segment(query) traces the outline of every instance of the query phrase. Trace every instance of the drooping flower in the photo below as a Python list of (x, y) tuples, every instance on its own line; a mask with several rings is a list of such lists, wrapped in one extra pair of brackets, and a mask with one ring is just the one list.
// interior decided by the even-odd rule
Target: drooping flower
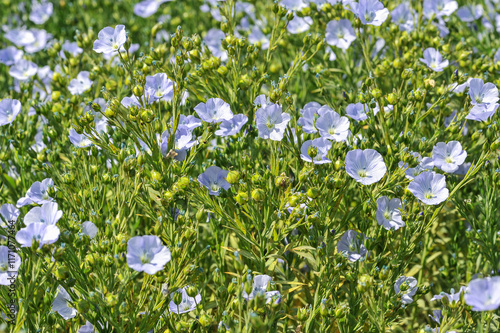
[(234, 135), (240, 132), (241, 128), (247, 123), (248, 119), (247, 115), (241, 114), (236, 114), (238, 115), (234, 115), (232, 119), (228, 120), (224, 120), (220, 123), (219, 128), (216, 132), (215, 130), (215, 135), (225, 137)]
[(40, 1), (33, 0), (31, 6), (31, 12), (29, 16), (30, 21), (40, 25), (45, 23), (51, 16), (53, 12), (53, 4), (50, 2), (43, 0), (39, 2)]
[(364, 24), (379, 26), (383, 24), (387, 18), (389, 14), (389, 10), (378, 0), (359, 0), (359, 3), (354, 2), (350, 2), (350, 6), (353, 12), (361, 21)]
[(117, 52), (125, 43), (127, 38), (125, 29), (125, 25), (118, 25), (114, 28), (110, 27), (106, 27), (101, 30), (98, 35), (98, 39), (94, 41), (93, 50), (98, 53), (110, 53)]
[(460, 165), (464, 163), (467, 156), (467, 152), (462, 149), (460, 142), (456, 141), (451, 141), (447, 143), (441, 142), (436, 144), (433, 149), (433, 153), (432, 157), (434, 165), (439, 168), (443, 171), (449, 173), (453, 173), (458, 169)]
[(449, 61), (447, 60), (443, 60), (442, 56), (439, 51), (433, 48), (428, 48), (423, 52), (424, 58), (420, 58), (420, 61), (427, 65), (428, 67), (434, 71), (439, 72), (443, 71), (444, 68), (448, 67), (449, 63)]
[(335, 46), (341, 49), (346, 50), (350, 47), (351, 43), (356, 39), (356, 34), (349, 20), (347, 19), (341, 19), (339, 20), (333, 20), (328, 23), (326, 29), (326, 33), (325, 37), (326, 43), (332, 46)]
[(325, 138), (321, 137), (323, 138), (319, 138), (312, 140), (308, 140), (303, 143), (301, 149), (301, 156), (302, 160), (316, 164), (320, 164), (331, 163), (331, 160), (326, 158), (328, 152), (332, 146), (331, 142)]
[(211, 166), (206, 169), (203, 173), (198, 176), (198, 182), (209, 190), (209, 194), (212, 195), (218, 196), (220, 189), (227, 190), (232, 186), (227, 182), (226, 178), (228, 171), (220, 168), (216, 166)]
[(383, 226), (387, 230), (394, 229), (392, 230), (397, 230), (400, 228), (405, 226), (405, 223), (402, 219), (400, 210), (402, 209), (401, 199), (395, 198), (390, 200), (387, 196), (383, 196), (377, 199), (377, 208), (376, 217), (378, 224)]
[(52, 304), (52, 311), (59, 313), (65, 320), (72, 319), (77, 315), (78, 311), (71, 306), (69, 302), (73, 302), (70, 296), (63, 286), (58, 286), (57, 294)]
[[(179, 289), (175, 292), (171, 294), (171, 300), (169, 306), (170, 312), (177, 314), (181, 314), (189, 312), (196, 309), (197, 304), (200, 304), (201, 300), (201, 295), (197, 294), (194, 298), (187, 295), (186, 287), (184, 287)], [(174, 299), (174, 293), (182, 293), (182, 299), (179, 304), (175, 304)]]
[(374, 184), (383, 178), (387, 170), (387, 168), (380, 153), (372, 149), (363, 150), (357, 149), (347, 152), (345, 160), (346, 172), (354, 179), (361, 184), (366, 185)]
[(500, 276), (493, 276), (495, 277), (478, 278), (471, 281), (470, 282), (465, 293), (464, 298), (466, 304), (473, 307), (472, 310), (475, 311), (490, 311), (498, 309), (500, 306)]
[(21, 59), (12, 66), (9, 70), (9, 75), (16, 79), (20, 81), (25, 81), (32, 77), (36, 74), (38, 70), (38, 66), (34, 63), (30, 61), (23, 59)]
[(0, 63), (5, 64), (3, 65), (9, 66), (13, 65), (21, 59), (23, 55), (23, 51), (16, 48), (17, 47), (11, 46), (6, 47), (8, 48), (2, 49), (0, 51)]
[(145, 93), (154, 101), (161, 100), (165, 101), (169, 101), (173, 99), (173, 91), (174, 85), (173, 81), (169, 79), (165, 73), (158, 73), (152, 76), (146, 76)]
[(256, 275), (253, 282), (252, 289), (251, 293), (249, 294), (243, 289), (242, 293), (242, 297), (247, 301), (251, 300), (257, 296), (257, 295), (262, 294), (267, 301), (268, 304), (273, 298), (277, 298), (281, 296), (280, 291), (268, 291), (268, 286), (272, 283), (272, 278), (267, 275)]
[(145, 236), (137, 236), (130, 239), (127, 244), (127, 263), (129, 267), (136, 271), (146, 273), (152, 275), (163, 269), (166, 263), (171, 260), (171, 254), (169, 249), (161, 243), (161, 239), (157, 236), (147, 235)]
[(350, 262), (355, 262), (361, 259), (365, 259), (368, 254), (368, 252), (364, 244), (366, 236), (353, 230), (347, 230), (342, 236), (337, 245), (337, 251), (347, 257)]
[(412, 277), (401, 276), (396, 280), (394, 288), (397, 295), (401, 296), (401, 302), (404, 304), (409, 304), (413, 302), (413, 297), (416, 293), (418, 289), (417, 284), (417, 280)]
[(96, 226), (93, 222), (89, 221), (85, 221), (87, 222), (82, 223), (82, 230), (83, 234), (87, 235), (91, 239), (92, 239), (97, 235), (98, 231), (97, 227)]
[(209, 98), (206, 103), (199, 103), (194, 109), (195, 111), (202, 120), (209, 123), (216, 123), (220, 122), (224, 120), (229, 120), (233, 118), (233, 114), (230, 108), (230, 105), (223, 100), (219, 98)]
[(54, 225), (48, 225), (44, 223), (40, 222), (34, 222), (36, 223), (31, 223), (26, 227), (19, 230), (16, 235), (16, 241), (23, 247), (31, 247), (34, 240), (39, 242), (39, 248), (46, 244), (51, 244), (57, 241), (59, 236), (60, 232), (59, 228)]
[(4, 99), (0, 101), (0, 126), (2, 126), (7, 125), (12, 123), (20, 112), (21, 110), (21, 104), (18, 100), (14, 99)]
[(33, 203), (40, 204), (40, 205), (54, 200), (48, 194), (48, 189), (54, 187), (54, 183), (51, 178), (47, 178), (40, 182), (38, 181), (34, 182), (28, 190), (25, 197), (20, 198), (17, 203), (17, 207), (21, 207)]
[(49, 225), (56, 225), (57, 221), (62, 217), (63, 213), (61, 210), (58, 210), (58, 204), (54, 202), (48, 202), (39, 207), (33, 207), (25, 216), (23, 221), (25, 225), (30, 225), (28, 224), (40, 222)]
[(430, 205), (435, 205), (439, 204), (447, 199), (449, 195), (449, 191), (446, 187), (446, 178), (444, 175), (438, 174), (435, 172), (425, 171), (427, 172), (423, 172), (414, 178), (415, 179), (409, 183), (408, 189), (414, 196), (424, 203)]
[(17, 272), (21, 264), (21, 259), (19, 255), (15, 252), (10, 250), (8, 246), (0, 245), (0, 285), (11, 285), (11, 279), (17, 277)]
[(272, 104), (264, 107), (259, 108), (256, 112), (256, 122), (259, 133), (259, 137), (263, 139), (270, 139), (274, 141), (280, 141), (282, 140), (287, 126), (290, 120), (290, 115), (287, 113), (283, 113), (280, 105), (276, 104)]
[(332, 110), (324, 110), (322, 107), (318, 112), (320, 115), (316, 122), (316, 127), (318, 130), (320, 135), (324, 138), (336, 141), (337, 142), (342, 142), (346, 140), (348, 136), (349, 132), (349, 127), (350, 123), (347, 117), (341, 116), (336, 112)]
[(89, 78), (89, 74), (91, 74), (87, 71), (83, 71), (78, 74), (76, 78), (71, 80), (69, 84), (68, 89), (72, 95), (80, 95), (90, 89), (93, 83)]
[(442, 292), (438, 295), (434, 295), (431, 299), (431, 301), (440, 300), (446, 297), (448, 301), (447, 303), (453, 306), (455, 304), (460, 301), (460, 295), (466, 291), (466, 287), (462, 286), (456, 294), (455, 291), (452, 287), (450, 294), (443, 292)]

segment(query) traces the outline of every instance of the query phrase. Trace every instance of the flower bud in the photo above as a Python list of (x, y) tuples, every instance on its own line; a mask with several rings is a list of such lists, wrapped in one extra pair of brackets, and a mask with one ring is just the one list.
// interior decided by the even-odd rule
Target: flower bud
[(265, 197), (265, 192), (261, 189), (257, 188), (252, 191), (251, 194), (252, 199), (258, 202), (265, 200), (266, 196)]
[(231, 171), (227, 174), (226, 178), (227, 182), (231, 184), (235, 184), (239, 181), (240, 177), (240, 175), (238, 171)]
[(307, 192), (308, 197), (312, 198), (313, 199), (318, 197), (320, 193), (319, 189), (315, 187), (311, 188), (309, 188)]

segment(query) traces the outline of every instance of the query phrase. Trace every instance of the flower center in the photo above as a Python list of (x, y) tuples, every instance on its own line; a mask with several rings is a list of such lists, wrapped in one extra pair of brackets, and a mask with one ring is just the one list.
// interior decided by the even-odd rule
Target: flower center
[(445, 162), (447, 163), (451, 163), (449, 164), (453, 163), (453, 159), (449, 156), (445, 158)]
[(359, 176), (363, 178), (367, 177), (367, 173), (366, 170), (362, 169), (364, 170), (359, 170), (358, 173)]
[(1, 265), (0, 266), (0, 272), (6, 272), (8, 269), (8, 265), (9, 264), (5, 263)]

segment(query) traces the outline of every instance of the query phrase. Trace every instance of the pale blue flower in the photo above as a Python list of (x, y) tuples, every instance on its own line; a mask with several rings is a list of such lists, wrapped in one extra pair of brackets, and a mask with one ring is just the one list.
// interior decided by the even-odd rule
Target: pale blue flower
[(310, 102), (305, 105), (303, 109), (300, 111), (302, 116), (298, 119), (297, 124), (302, 126), (302, 130), (306, 133), (312, 134), (317, 132), (317, 128), (315, 126), (316, 121), (319, 116), (318, 111), (321, 107), (320, 103), (314, 102)]
[(61, 45), (61, 47), (60, 56), (64, 59), (66, 59), (66, 55), (65, 52), (69, 53), (70, 55), (74, 57), (78, 55), (83, 53), (83, 49), (78, 46), (77, 42), (71, 42), (67, 40)]
[(51, 244), (57, 241), (60, 233), (60, 231), (58, 227), (54, 225), (48, 225), (44, 223), (40, 222), (34, 222), (36, 223), (31, 223), (26, 227), (19, 230), (16, 235), (16, 241), (23, 247), (31, 247), (33, 242), (34, 241), (38, 241), (40, 249), (44, 244)]
[(227, 170), (224, 170), (216, 166), (211, 166), (206, 169), (203, 173), (198, 176), (198, 182), (209, 190), (209, 194), (212, 195), (218, 196), (221, 190), (228, 190), (231, 186), (226, 179), (228, 172)]
[(347, 152), (345, 160), (346, 173), (358, 182), (364, 185), (370, 185), (375, 183), (382, 179), (386, 173), (387, 169), (381, 154), (372, 149), (367, 149), (363, 150), (358, 149)]
[(146, 273), (152, 275), (163, 269), (166, 263), (171, 260), (171, 254), (169, 249), (161, 243), (161, 239), (157, 236), (147, 235), (145, 236), (137, 236), (130, 239), (127, 244), (127, 263), (129, 267), (136, 271)]
[(4, 99), (0, 101), (0, 126), (11, 124), (19, 114), (21, 111), (21, 104), (18, 100), (14, 99)]
[(497, 103), (492, 103), (490, 104), (479, 104), (472, 107), (469, 113), (465, 118), (470, 120), (479, 121), (483, 121), (485, 122), (494, 115), (500, 105)]
[(383, 196), (377, 199), (377, 206), (376, 217), (378, 224), (382, 226), (387, 230), (397, 230), (400, 228), (405, 226), (405, 222), (402, 220), (401, 213), (402, 207), (401, 200), (397, 198), (391, 199), (390, 200), (387, 196)]
[(89, 79), (89, 74), (91, 74), (87, 71), (83, 71), (78, 74), (76, 78), (71, 80), (69, 84), (68, 89), (72, 95), (80, 95), (87, 91), (92, 87), (93, 81)]
[(174, 303), (173, 298), (175, 292), (171, 294), (171, 300), (169, 304), (169, 311), (176, 314), (181, 314), (189, 312), (196, 309), (197, 304), (200, 304), (201, 300), (201, 295), (197, 294), (194, 298), (187, 295), (186, 287), (177, 290), (176, 292), (182, 294), (182, 302), (178, 305)]
[(263, 139), (270, 139), (274, 141), (280, 141), (282, 140), (287, 126), (290, 120), (290, 115), (287, 113), (283, 113), (280, 105), (276, 104), (272, 104), (264, 107), (259, 108), (256, 112), (256, 123), (259, 133), (259, 137)]
[(458, 6), (457, 2), (453, 0), (424, 0), (423, 5), (423, 13), (425, 17), (430, 18), (434, 15), (434, 17), (440, 18), (444, 16), (449, 16), (457, 10)]
[(439, 51), (433, 48), (428, 48), (423, 52), (424, 58), (420, 58), (420, 61), (427, 65), (428, 67), (434, 71), (439, 72), (443, 71), (444, 68), (448, 67), (449, 63), (449, 61), (447, 60), (443, 60), (442, 56)]
[(91, 239), (92, 239), (97, 235), (98, 231), (97, 227), (96, 226), (93, 222), (89, 221), (85, 221), (87, 222), (82, 223), (82, 230), (83, 234), (87, 235)]
[(168, 101), (172, 101), (174, 94), (174, 85), (173, 81), (169, 79), (165, 73), (158, 73), (152, 76), (146, 76), (145, 94), (149, 96), (151, 100), (155, 101), (159, 100)]
[(353, 230), (347, 230), (342, 236), (337, 245), (337, 251), (343, 255), (348, 258), (349, 261), (353, 262), (367, 258), (368, 252), (364, 244), (366, 236)]
[(220, 58), (224, 63), (228, 58), (227, 52), (222, 48), (222, 41), (225, 37), (225, 34), (220, 29), (212, 28), (207, 33), (204, 39), (204, 41), (210, 51), (214, 57)]
[(356, 39), (356, 34), (349, 20), (348, 19), (332, 20), (327, 24), (326, 31), (325, 39), (327, 44), (346, 50), (350, 47), (351, 43)]
[[(332, 145), (330, 141), (323, 137), (312, 140), (308, 140), (303, 143), (301, 149), (301, 156), (302, 160), (316, 164), (320, 164), (331, 163), (331, 160), (327, 159), (326, 157)], [(313, 158), (309, 154), (309, 149), (311, 148), (317, 152)]]
[(448, 300), (448, 303), (452, 306), (460, 301), (460, 295), (466, 291), (466, 287), (462, 286), (456, 294), (455, 291), (452, 287), (450, 294), (443, 292), (442, 292), (438, 295), (434, 295), (431, 299), (431, 301), (440, 300), (444, 298), (445, 296)]
[(134, 14), (139, 16), (145, 18), (149, 17), (157, 12), (161, 4), (172, 1), (174, 0), (145, 0), (138, 3), (134, 6)]
[(490, 311), (498, 309), (500, 306), (500, 276), (495, 276), (493, 277), (480, 278), (470, 281), (468, 286), (464, 298), (466, 304), (473, 307), (472, 310), (475, 311)]
[(48, 189), (54, 187), (54, 181), (50, 178), (46, 178), (41, 182), (37, 181), (33, 183), (26, 193), (26, 196), (19, 199), (17, 203), (17, 207), (21, 207), (30, 204), (35, 203), (40, 205), (54, 200), (48, 194)]
[(434, 172), (427, 171), (422, 173), (415, 177), (413, 181), (410, 182), (408, 189), (414, 196), (424, 203), (428, 205), (436, 205), (441, 203), (447, 199), (449, 195), (449, 191), (446, 187), (446, 178), (444, 175), (438, 174)]
[(31, 31), (27, 30), (24, 28), (20, 28), (18, 29), (12, 29), (5, 33), (4, 37), (10, 41), (15, 45), (19, 47), (23, 47), (27, 45), (31, 44), (35, 41), (35, 37)]
[(443, 171), (449, 173), (453, 173), (458, 170), (459, 166), (464, 163), (467, 156), (467, 151), (463, 150), (461, 144), (457, 141), (451, 141), (447, 143), (441, 142), (436, 144), (433, 149), (433, 153), (432, 157), (434, 165), (439, 168)]
[(289, 22), (287, 26), (287, 30), (292, 34), (297, 34), (302, 33), (307, 31), (313, 23), (313, 22), (312, 18), (308, 16), (304, 17), (294, 16), (294, 18), (290, 21)]
[(16, 79), (20, 81), (25, 81), (37, 74), (38, 68), (38, 66), (34, 63), (28, 60), (22, 59), (21, 59), (12, 66), (9, 70), (9, 75)]
[(320, 115), (316, 122), (316, 127), (318, 130), (320, 135), (324, 138), (340, 142), (346, 141), (349, 133), (349, 129), (350, 123), (347, 117), (341, 116), (336, 112), (330, 109), (326, 110), (322, 108), (317, 112), (321, 114)]
[(10, 221), (14, 221), (14, 223), (16, 222), (20, 214), (20, 211), (12, 204), (3, 204), (0, 208), (0, 215), (3, 219), (4, 222), (0, 224), (1, 227), (6, 227), (9, 223)]
[(357, 103), (353, 104), (349, 104), (346, 109), (346, 115), (353, 119), (357, 121), (363, 121), (369, 118), (368, 117), (369, 108), (367, 104)]
[(17, 277), (17, 272), (21, 264), (21, 258), (16, 252), (11, 250), (8, 246), (0, 245), (0, 285), (4, 285), (6, 286), (11, 285), (12, 279)]
[(41, 206), (34, 207), (25, 215), (23, 220), (25, 225), (30, 225), (28, 224), (40, 222), (49, 225), (55, 225), (64, 213), (60, 210), (58, 210), (58, 204), (55, 202), (49, 202), (45, 203)]
[(400, 31), (406, 31), (410, 32), (414, 30), (415, 20), (415, 14), (413, 10), (408, 2), (403, 2), (393, 9), (391, 13), (391, 21), (399, 26)]
[(0, 63), (7, 65), (5, 66), (9, 66), (13, 65), (21, 59), (23, 55), (23, 51), (22, 50), (18, 50), (16, 47), (12, 46), (8, 46), (7, 48), (3, 49), (0, 50)]
[[(181, 114), (179, 120), (179, 126), (183, 126), (189, 130), (190, 131), (191, 131), (198, 127), (202, 126), (202, 121), (199, 119), (191, 115), (186, 116)], [(173, 118), (170, 123), (173, 124)]]
[(98, 53), (110, 53), (117, 52), (125, 43), (127, 39), (126, 33), (124, 25), (118, 25), (114, 28), (110, 27), (106, 27), (101, 30), (98, 35), (98, 39), (94, 42), (93, 46), (93, 50)]
[(350, 4), (352, 11), (361, 21), (364, 24), (379, 26), (383, 24), (389, 15), (389, 11), (380, 1), (376, 0), (359, 0), (359, 3), (351, 2)]
[(76, 316), (78, 312), (75, 308), (71, 306), (69, 302), (72, 302), (72, 300), (65, 288), (59, 285), (58, 288), (56, 297), (52, 304), (52, 311), (59, 313), (65, 320), (71, 319)]
[(195, 111), (202, 120), (209, 123), (218, 123), (224, 120), (229, 120), (233, 118), (233, 114), (230, 108), (230, 105), (223, 100), (219, 98), (209, 98), (206, 103), (199, 103), (194, 109)]
[[(178, 161), (183, 161), (187, 155), (187, 151), (198, 141), (192, 139), (192, 133), (187, 127), (183, 125), (179, 125), (175, 134), (173, 149), (178, 154), (174, 158)], [(172, 130), (170, 129), (164, 131), (161, 135), (160, 140), (160, 144), (161, 153), (164, 157), (169, 153), (168, 148), (168, 139)]]
[(482, 16), (484, 11), (482, 5), (478, 4), (479, 5), (468, 5), (460, 7), (457, 11), (457, 16), (464, 22), (472, 22), (479, 19)]
[(247, 115), (241, 114), (236, 114), (238, 115), (234, 115), (232, 119), (228, 120), (224, 120), (220, 123), (219, 128), (216, 132), (215, 130), (215, 135), (225, 137), (234, 135), (240, 132), (241, 128), (247, 123), (248, 119)]
[(260, 44), (262, 50), (266, 50), (269, 48), (270, 42), (269, 36), (263, 33), (260, 27), (256, 25), (255, 24), (252, 28), (250, 33), (248, 37), (248, 41), (252, 44)]
[(45, 30), (41, 29), (31, 29), (31, 31), (35, 37), (35, 41), (25, 46), (24, 48), (27, 53), (35, 53), (42, 50), (46, 47), (48, 42), (52, 39), (52, 35)]
[(499, 94), (498, 89), (494, 84), (489, 82), (485, 84), (482, 79), (475, 78), (470, 81), (469, 86), (469, 95), (471, 99), (471, 105), (489, 104), (493, 104), (498, 102), (499, 98)]
[(256, 275), (253, 282), (252, 289), (251, 293), (249, 294), (243, 289), (242, 293), (242, 297), (247, 301), (251, 300), (260, 294), (264, 296), (268, 304), (274, 298), (279, 298), (281, 295), (279, 291), (267, 291), (269, 286), (272, 282), (272, 278), (267, 275)]
[[(412, 298), (416, 293), (418, 289), (417, 285), (417, 281), (414, 277), (410, 277), (402, 276), (396, 280), (394, 288), (397, 295), (401, 297), (401, 300), (402, 304), (409, 304), (413, 302), (413, 298)], [(402, 290), (402, 285), (405, 284), (407, 290), (403, 291)]]
[(79, 134), (78, 134), (74, 128), (71, 128), (69, 132), (69, 138), (71, 143), (77, 148), (86, 148), (92, 146), (92, 141), (87, 137), (85, 133)]
[(40, 25), (45, 23), (51, 16), (53, 12), (53, 4), (50, 2), (44, 0), (40, 1), (33, 0), (31, 6), (31, 12), (29, 16), (30, 21), (31, 21), (36, 24)]

